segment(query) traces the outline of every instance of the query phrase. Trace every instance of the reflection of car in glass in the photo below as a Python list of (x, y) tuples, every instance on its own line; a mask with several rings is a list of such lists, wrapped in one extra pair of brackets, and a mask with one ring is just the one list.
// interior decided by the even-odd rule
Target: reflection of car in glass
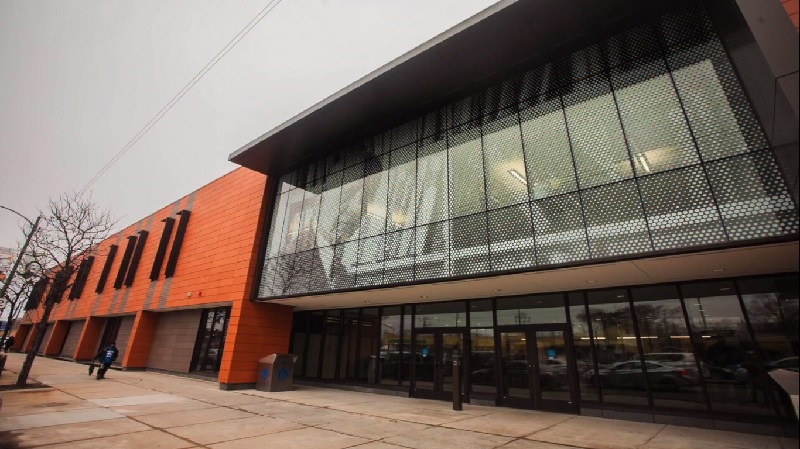
[[(513, 360), (511, 361), (505, 361), (505, 371), (509, 387), (527, 387), (528, 383), (528, 372), (527, 361), (523, 360)], [(496, 381), (494, 365), (484, 368), (472, 371), (471, 376), (472, 382), (478, 384), (494, 384)]]
[[(654, 362), (670, 366), (683, 368), (691, 372), (696, 373), (697, 371), (697, 366), (694, 354), (690, 353), (674, 352), (670, 353), (644, 353), (644, 360), (650, 362)], [(707, 364), (701, 362), (701, 368), (705, 378), (711, 377), (711, 373)], [(638, 354), (632, 357), (631, 360), (639, 360)]]
[[(601, 386), (608, 388), (636, 388), (641, 389), (645, 388), (645, 378), (639, 361), (627, 361), (613, 364), (605, 368), (600, 368), (597, 377)], [(690, 387), (698, 384), (698, 378), (696, 373), (683, 368), (654, 362), (647, 361), (646, 365), (651, 384), (656, 389), (676, 391), (684, 387)], [(589, 370), (584, 375), (584, 380), (590, 385), (595, 385), (596, 376), (594, 370)]]
[(776, 369), (782, 369), (790, 371), (798, 372), (799, 368), (799, 361), (798, 357), (789, 357), (775, 361), (764, 362), (769, 372)]

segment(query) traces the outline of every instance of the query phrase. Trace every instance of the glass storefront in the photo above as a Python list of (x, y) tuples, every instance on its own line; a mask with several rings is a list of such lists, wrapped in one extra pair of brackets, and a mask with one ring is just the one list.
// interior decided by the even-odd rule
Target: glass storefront
[(767, 374), (774, 369), (798, 370), (798, 274), (534, 295), (486, 299), (295, 313), (292, 352), (299, 356), (296, 371), (304, 378), (370, 384), (409, 391), (412, 396), (447, 400), (452, 397), (452, 361), (460, 357), (464, 367), (464, 394), (467, 399), (491, 400), (506, 406), (576, 412), (577, 406), (687, 411), (716, 416), (762, 417), (793, 417), (788, 400)]
[[(687, 10), (671, 13), (498, 84), (383, 133), (340, 149), (281, 178), (272, 216), (258, 296), (265, 298), (536, 268), (651, 252), (797, 234), (798, 216), (771, 149), (724, 49), (703, 7), (695, 4)], [(616, 363), (640, 349), (630, 339), (637, 324), (632, 313), (612, 298), (591, 298), (590, 310), (611, 321), (591, 323), (598, 339), (592, 348), (605, 363)], [(646, 403), (651, 397), (644, 394), (609, 395), (622, 403)], [(660, 381), (652, 376), (635, 380), (645, 385)], [(673, 305), (653, 303), (653, 308), (674, 309)], [(330, 376), (333, 364), (322, 367)]]

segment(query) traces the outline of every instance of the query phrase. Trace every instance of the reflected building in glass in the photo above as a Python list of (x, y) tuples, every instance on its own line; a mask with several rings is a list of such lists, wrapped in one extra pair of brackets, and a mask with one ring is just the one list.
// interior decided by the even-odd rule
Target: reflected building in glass
[(303, 378), (367, 384), (432, 399), (453, 399), (453, 360), (464, 361), (464, 398), (479, 403), (606, 416), (639, 413), (653, 422), (677, 422), (689, 416), (720, 429), (742, 420), (766, 426), (792, 416), (785, 397), (767, 375), (774, 368), (797, 370), (798, 342), (797, 287), (797, 99), (783, 92), (762, 32), (748, 28), (749, 13), (735, 1), (677, 2), (561, 3), (544, 8), (533, 1), (501, 2), (365, 78), (232, 155), (232, 161), (270, 174), (269, 203), (256, 300), (296, 306), (291, 345)]

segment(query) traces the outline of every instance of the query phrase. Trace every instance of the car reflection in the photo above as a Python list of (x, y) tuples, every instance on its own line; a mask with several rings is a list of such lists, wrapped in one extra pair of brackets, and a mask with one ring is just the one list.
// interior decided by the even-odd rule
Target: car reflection
[[(645, 376), (640, 361), (626, 361), (612, 364), (606, 367), (600, 368), (596, 374), (594, 369), (586, 371), (583, 377), (585, 382), (590, 386), (599, 385), (605, 388), (634, 389), (644, 389), (646, 382)], [(680, 367), (654, 362), (645, 362), (651, 387), (660, 390), (674, 391), (698, 385), (699, 381), (696, 369), (692, 370)]]
[[(568, 365), (563, 360), (543, 360), (539, 362), (539, 381), (542, 389), (556, 389), (567, 385), (568, 379)], [(504, 361), (503, 371), (506, 387), (513, 388), (529, 388), (529, 364), (527, 360), (512, 360), (508, 361)], [(473, 384), (480, 385), (495, 385), (496, 380), (495, 373), (495, 368), (492, 366), (489, 366), (472, 371), (470, 376)]]

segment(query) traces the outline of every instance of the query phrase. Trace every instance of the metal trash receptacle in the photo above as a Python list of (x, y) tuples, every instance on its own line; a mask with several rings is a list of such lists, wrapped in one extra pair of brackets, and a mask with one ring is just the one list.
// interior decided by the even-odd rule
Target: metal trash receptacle
[(291, 391), (293, 384), (293, 369), (297, 356), (290, 354), (272, 354), (259, 360), (256, 386), (256, 390), (261, 391), (272, 392)]

